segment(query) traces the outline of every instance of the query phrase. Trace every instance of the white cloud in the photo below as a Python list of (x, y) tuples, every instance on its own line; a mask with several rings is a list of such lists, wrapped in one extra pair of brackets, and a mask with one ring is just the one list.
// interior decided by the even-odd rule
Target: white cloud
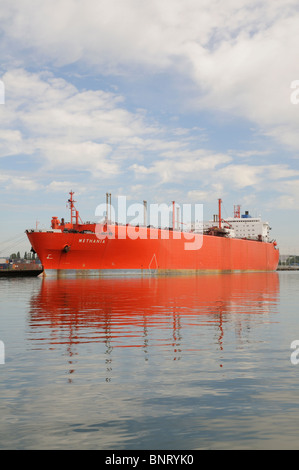
[(56, 181), (54, 180), (46, 186), (46, 191), (51, 192), (62, 192), (66, 194), (71, 190), (69, 189), (75, 190), (76, 194), (86, 192), (88, 188), (86, 186), (76, 183), (69, 181)]
[(274, 198), (273, 207), (286, 210), (290, 210), (294, 211), (298, 210), (299, 190), (299, 179), (292, 179), (294, 180), (284, 181), (282, 186), (277, 187), (277, 191), (282, 194)]
[[(53, 63), (57, 66), (77, 63), (101, 73), (129, 74), (137, 68), (153, 75), (162, 70), (192, 78), (198, 87), (198, 98), (190, 97), (189, 105), (232, 113), (250, 120), (258, 125), (261, 132), (295, 148), (299, 148), (298, 126), (299, 107), (290, 104), (291, 82), (298, 78), (297, 51), (296, 42), (299, 32), (299, 12), (297, 0), (227, 0), (223, 2), (216, 0), (153, 0), (149, 2), (141, 0), (88, 0), (84, 3), (73, 0), (22, 0), (4, 0), (0, 6), (1, 27), (3, 35), (2, 56), (11, 59), (10, 52), (19, 63), (26, 58), (43, 66)], [(45, 125), (52, 121), (50, 128), (57, 133), (66, 131), (66, 127), (92, 133), (96, 125), (106, 135), (112, 132), (114, 121), (118, 127), (118, 134), (129, 137), (132, 133), (129, 126), (124, 125), (128, 117), (126, 112), (115, 104), (103, 114), (106, 95), (89, 91), (78, 95), (73, 86), (53, 77), (42, 81), (36, 76), (35, 89), (31, 88), (32, 78), (23, 75), (16, 78), (14, 93), (19, 92), (19, 98), (31, 95), (31, 99), (40, 103), (39, 111), (27, 116), (27, 126), (38, 125), (40, 117)], [(73, 111), (72, 116), (59, 106), (60, 100), (66, 100)], [(44, 108), (43, 102), (55, 104), (51, 110)], [(95, 109), (91, 115), (91, 98), (95, 98)], [(138, 128), (140, 122), (130, 122)], [(100, 102), (101, 116), (97, 111)], [(88, 114), (81, 112), (88, 109)]]
[[(298, 77), (298, 68), (296, 56), (296, 41), (299, 29), (299, 13), (295, 8), (283, 10), (284, 2), (263, 2), (264, 7), (255, 9), (265, 18), (260, 22), (256, 16), (246, 19), (246, 13), (249, 9), (244, 9), (244, 21), (245, 29), (240, 30), (234, 37), (233, 26), (229, 29), (228, 37), (220, 40), (214, 49), (209, 50), (197, 44), (190, 45), (186, 50), (193, 67), (193, 78), (204, 92), (198, 98), (198, 105), (248, 119), (258, 127), (260, 133), (272, 137), (276, 140), (292, 148), (299, 149), (299, 139), (297, 130), (299, 122), (299, 107), (290, 103), (291, 87), (291, 82)], [(255, 20), (255, 29), (251, 34), (249, 25)], [(234, 26), (234, 15), (231, 21)]]
[(23, 190), (35, 191), (41, 188), (42, 186), (32, 179), (22, 176), (20, 177), (12, 177), (10, 183), (12, 187), (12, 189)]
[(144, 139), (150, 133), (155, 136), (155, 128), (146, 125), (143, 113), (131, 113), (121, 106), (122, 97), (111, 93), (106, 93), (101, 90), (80, 92), (77, 88), (62, 79), (56, 79), (51, 73), (31, 73), (22, 69), (15, 69), (5, 73), (4, 78), (8, 92), (8, 96), (5, 107), (0, 107), (0, 156), (5, 157), (12, 155), (19, 155), (28, 154), (37, 156), (38, 165), (50, 168), (68, 168), (72, 171), (77, 168), (82, 168), (91, 172), (99, 171), (103, 177), (120, 172), (120, 160), (127, 157), (131, 148), (136, 147), (136, 139), (139, 139), (139, 148), (148, 145), (161, 147), (164, 142), (151, 138), (147, 145)]
[[(189, 200), (193, 202), (201, 203), (205, 202), (216, 201), (216, 199), (223, 195), (223, 187), (220, 188), (220, 186), (215, 186), (217, 187), (214, 187), (209, 190), (203, 191), (205, 190), (194, 190), (188, 191), (187, 195)], [(220, 191), (218, 190), (221, 189)]]
[(19, 130), (13, 129), (0, 129), (0, 157), (14, 155), (22, 153), (23, 154), (28, 154), (32, 151), (32, 147), (29, 141), (25, 142), (23, 138), (22, 134)]
[[(0, 124), (4, 127), (0, 132), (1, 141), (0, 152), (1, 157), (30, 155), (38, 172), (32, 171), (39, 178), (38, 186), (42, 179), (47, 180), (46, 172), (65, 172), (68, 179), (75, 171), (83, 171), (93, 177), (104, 179), (109, 177), (113, 179), (129, 170), (133, 170), (137, 176), (152, 176), (159, 184), (180, 181), (185, 177), (193, 179), (231, 161), (231, 156), (202, 149), (192, 150), (193, 138), (188, 129), (181, 129), (177, 137), (177, 127), (173, 130), (157, 126), (147, 122), (146, 116), (143, 111), (132, 113), (125, 109), (122, 96), (97, 90), (80, 91), (63, 79), (57, 79), (50, 73), (31, 73), (22, 69), (15, 69), (7, 72), (4, 77), (9, 94), (5, 108), (0, 109)], [(66, 178), (61, 174), (62, 181)]]
[[(223, 183), (224, 187), (228, 182), (231, 189), (255, 188), (255, 190), (260, 191), (266, 190), (272, 192), (279, 190), (284, 190), (286, 183), (293, 184), (291, 179), (299, 175), (299, 171), (291, 169), (287, 164), (258, 165), (240, 164), (230, 164), (216, 171), (215, 178)], [(282, 181), (278, 184), (282, 186), (277, 185), (277, 179)], [(288, 182), (285, 180), (290, 179)]]
[(299, 170), (295, 170), (290, 168), (287, 164), (277, 164), (275, 165), (267, 165), (265, 168), (265, 172), (267, 173), (267, 177), (271, 180), (285, 179), (289, 178), (293, 178), (299, 175)]
[(103, 137), (108, 140), (115, 140), (143, 132), (142, 116), (132, 114), (119, 105), (123, 97), (100, 90), (94, 91), (90, 90), (81, 92), (75, 87), (63, 79), (57, 79), (50, 73), (30, 73), (23, 69), (15, 69), (7, 72), (3, 77), (7, 90), (7, 105), (1, 109), (1, 122), (6, 123), (10, 120), (18, 120), (22, 127), (37, 136), (42, 135), (52, 135), (56, 137), (76, 137), (82, 139), (98, 138)]
[[(162, 152), (161, 157), (147, 166), (135, 163), (130, 167), (135, 173), (137, 177), (142, 177), (150, 175), (154, 175), (155, 179), (161, 184), (172, 182), (181, 182), (185, 180), (192, 180), (196, 179), (203, 180), (206, 176), (211, 174), (219, 165), (223, 165), (231, 161), (231, 157), (223, 154), (214, 154), (206, 150), (200, 149), (196, 151), (185, 150)], [(165, 158), (165, 156), (170, 157), (172, 158)]]
[(42, 188), (42, 185), (37, 182), (32, 178), (20, 175), (5, 174), (1, 174), (0, 179), (1, 184), (2, 182), (2, 187), (10, 191), (34, 191), (38, 190)]
[(229, 165), (219, 171), (217, 176), (221, 181), (225, 181), (230, 183), (233, 187), (241, 189), (241, 188), (250, 187), (258, 185), (261, 185), (264, 168), (262, 167), (250, 165), (234, 165)]
[[(72, 181), (71, 172), (76, 171), (105, 178), (134, 172), (137, 178), (158, 184), (199, 182), (206, 196), (210, 191), (204, 186), (218, 183), (220, 189), (228, 186), (232, 189), (259, 188), (268, 180), (294, 177), (297, 173), (287, 164), (265, 166), (265, 158), (271, 159), (271, 152), (255, 149), (239, 151), (216, 151), (199, 148), (196, 152), (190, 135), (192, 130), (177, 124), (172, 131), (161, 125), (150, 121), (144, 110), (129, 111), (122, 94), (89, 89), (88, 77), (97, 74), (111, 74), (133, 76), (136, 70), (141, 80), (146, 75), (148, 80), (161, 71), (168, 73), (169, 80), (179, 75), (193, 81), (197, 88), (193, 88), (187, 104), (194, 109), (222, 111), (248, 119), (256, 125), (259, 132), (293, 148), (299, 148), (298, 126), (299, 106), (290, 104), (291, 82), (298, 79), (296, 45), (299, 21), (297, 0), (267, 0), (263, 2), (243, 0), (167, 0), (146, 2), (142, 0), (88, 0), (84, 3), (73, 0), (22, 0), (4, 0), (0, 6), (2, 41), (0, 48), (4, 64), (18, 64), (15, 68), (8, 67), (2, 78), (5, 84), (6, 102), (0, 109), (0, 156), (24, 155), (33, 157), (38, 168), (51, 171), (64, 171), (60, 181)], [(80, 90), (73, 84), (49, 71), (54, 64), (55, 73), (59, 75), (59, 65), (77, 64), (77, 71), (87, 73), (86, 90)], [(28, 64), (40, 72), (29, 72), (26, 68)], [(238, 158), (247, 158), (246, 164), (238, 164)], [(264, 159), (257, 164), (258, 156)], [(183, 102), (180, 108), (187, 110)]]

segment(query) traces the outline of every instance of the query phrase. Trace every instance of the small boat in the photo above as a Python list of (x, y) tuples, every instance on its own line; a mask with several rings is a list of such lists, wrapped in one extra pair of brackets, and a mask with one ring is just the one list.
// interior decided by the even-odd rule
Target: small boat
[(37, 264), (29, 263), (31, 264), (23, 263), (20, 263), (16, 264), (8, 264), (4, 267), (0, 267), (0, 277), (36, 277), (42, 273), (43, 271), (43, 267), (41, 264)]

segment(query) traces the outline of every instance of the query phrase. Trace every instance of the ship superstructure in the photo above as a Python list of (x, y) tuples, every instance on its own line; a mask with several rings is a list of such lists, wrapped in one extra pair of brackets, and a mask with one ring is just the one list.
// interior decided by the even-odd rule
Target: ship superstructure
[[(256, 240), (266, 242), (270, 242), (270, 233), (271, 227), (267, 221), (263, 221), (261, 217), (252, 217), (247, 209), (242, 215), (240, 206), (234, 206), (234, 217), (227, 217), (226, 219), (222, 219), (220, 224), (221, 228), (226, 230), (230, 237), (240, 238), (241, 239)], [(219, 224), (219, 217), (216, 213), (211, 221), (203, 222), (203, 227), (206, 232), (212, 227)]]

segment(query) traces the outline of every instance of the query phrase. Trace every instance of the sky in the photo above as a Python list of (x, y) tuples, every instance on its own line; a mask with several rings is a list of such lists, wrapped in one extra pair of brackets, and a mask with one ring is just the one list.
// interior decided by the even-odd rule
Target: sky
[(0, 212), (2, 221), (0, 236), (0, 256), (31, 248), (24, 233), (27, 228), (49, 228), (52, 216), (68, 218), (67, 200), (69, 191), (74, 190), (77, 207), (83, 220), (95, 220), (96, 207), (105, 202), (105, 192), (111, 192), (113, 205), (118, 196), (125, 196), (130, 203), (154, 203), (203, 204), (204, 219), (209, 220), (218, 209), (218, 197), (222, 199), (223, 218), (233, 216), (234, 204), (268, 221), (272, 228), (271, 237), (277, 241), (281, 253), (299, 253), (299, 5), (298, 0), (84, 0), (1, 0), (0, 8)]

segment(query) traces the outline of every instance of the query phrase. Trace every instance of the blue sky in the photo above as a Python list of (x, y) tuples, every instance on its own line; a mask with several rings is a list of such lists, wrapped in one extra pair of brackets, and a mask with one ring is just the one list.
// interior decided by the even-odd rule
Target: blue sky
[[(217, 198), (223, 198), (223, 216), (232, 216), (234, 203), (268, 220), (272, 227), (272, 233), (283, 253), (299, 252), (299, 203), (299, 105), (291, 101), (292, 83), (299, 78), (298, 44), (299, 28), (299, 4), (293, 0), (250, 1), (240, 0), (89, 0), (82, 2), (75, 0), (2, 0), (0, 7), (0, 77), (5, 87), (5, 103), (0, 105), (0, 175), (1, 251), (6, 248), (5, 242), (37, 224), (48, 227), (52, 216), (67, 217), (66, 201), (70, 190), (74, 190), (82, 219), (94, 220), (97, 205), (104, 202), (106, 192), (112, 192), (112, 199), (124, 194), (131, 202), (166, 203), (200, 203), (204, 205), (204, 218), (209, 219), (217, 210)], [(24, 238), (16, 248), (24, 251), (30, 247)]]

